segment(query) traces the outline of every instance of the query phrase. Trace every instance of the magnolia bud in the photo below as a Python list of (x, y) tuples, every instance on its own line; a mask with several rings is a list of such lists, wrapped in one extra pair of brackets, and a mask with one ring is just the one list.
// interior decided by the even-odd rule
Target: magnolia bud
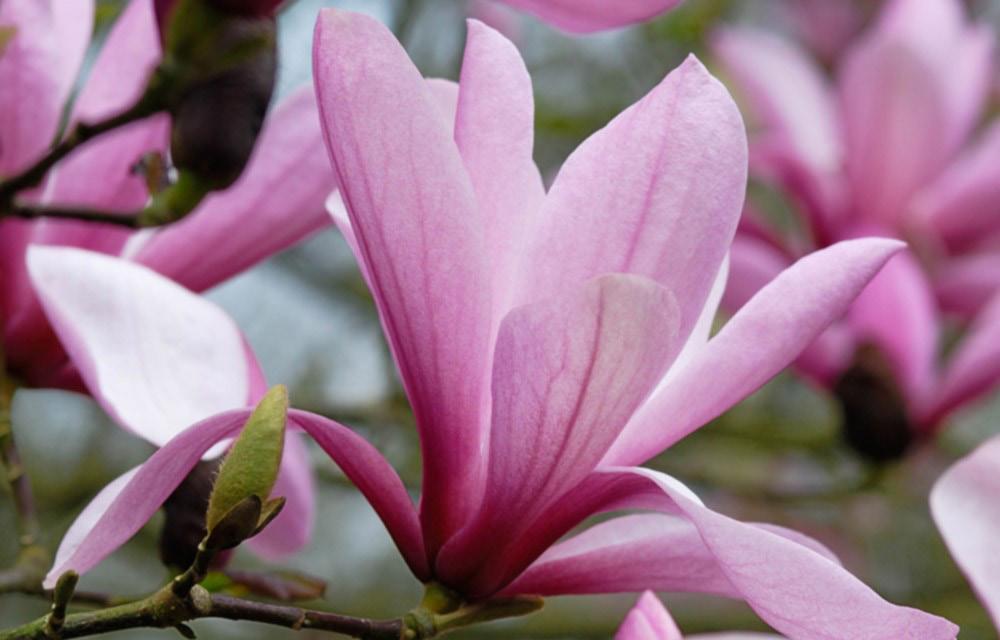
[(159, 543), (161, 560), (166, 566), (186, 568), (193, 562), (199, 543), (206, 535), (205, 516), (214, 478), (222, 460), (215, 460), (207, 462), (200, 462), (174, 491), (164, 504), (163, 509), (166, 516)]
[(899, 388), (891, 367), (882, 351), (876, 346), (869, 344), (860, 346), (855, 355), (854, 362), (835, 384), (834, 392), (841, 405), (845, 440), (852, 448), (869, 459), (880, 462), (896, 459), (902, 456), (912, 440), (912, 426), (908, 415), (904, 397)]

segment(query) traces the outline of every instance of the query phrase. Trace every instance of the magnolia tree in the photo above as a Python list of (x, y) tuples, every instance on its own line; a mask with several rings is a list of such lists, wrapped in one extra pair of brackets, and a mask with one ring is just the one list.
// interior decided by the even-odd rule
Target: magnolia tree
[[(3, 329), (0, 449), (17, 517), (20, 555), (0, 576), (0, 590), (50, 598), (49, 614), (4, 626), (0, 639), (85, 637), (131, 628), (170, 627), (193, 638), (192, 620), (217, 618), (373, 639), (418, 639), (536, 611), (550, 595), (643, 593), (616, 638), (676, 640), (683, 635), (651, 590), (708, 594), (741, 600), (784, 638), (955, 639), (958, 627), (942, 617), (889, 602), (844, 568), (833, 551), (807, 535), (778, 525), (738, 520), (707, 505), (680, 480), (644, 464), (735, 405), (793, 362), (842, 397), (853, 442), (876, 443), (864, 453), (885, 457), (881, 438), (932, 432), (953, 408), (984, 390), (997, 375), (997, 303), (978, 305), (946, 276), (969, 260), (995, 259), (980, 213), (997, 207), (992, 135), (966, 159), (956, 155), (980, 113), (992, 50), (989, 30), (966, 24), (956, 0), (897, 0), (845, 56), (841, 115), (830, 105), (819, 69), (774, 35), (726, 29), (714, 39), (716, 53), (766, 121), (749, 145), (743, 115), (725, 86), (693, 55), (576, 148), (548, 182), (535, 164), (533, 82), (515, 44), (489, 26), (470, 19), (458, 81), (424, 78), (389, 29), (373, 17), (327, 8), (315, 16), (311, 83), (271, 105), (277, 64), (275, 0), (130, 0), (112, 26), (74, 98), (70, 100), (91, 34), (95, 7), (89, 0), (0, 0), (0, 319)], [(284, 385), (271, 385), (237, 322), (200, 293), (332, 222), (354, 253), (412, 411), (423, 462), (418, 496), (380, 451), (349, 425), (291, 405)], [(317, 514), (310, 439), (367, 499), (425, 596), (411, 610), (378, 621), (300, 605), (323, 594), (323, 577), (227, 572), (237, 546), (278, 563), (311, 541)], [(30, 481), (19, 459), (10, 405), (21, 388), (55, 388), (89, 394), (118, 426), (156, 446), (156, 452), (94, 495), (53, 550), (43, 545)], [(990, 476), (1000, 465), (994, 442), (950, 470), (934, 491), (934, 514), (958, 560), (995, 614), (997, 577), (983, 562), (996, 556), (998, 519)], [(150, 596), (128, 599), (75, 589), (79, 581), (163, 510), (161, 557), (174, 576)], [(582, 2), (509, 0), (509, 4), (567, 31), (588, 32), (640, 22), (673, 8), (677, 1)], [(805, 202), (814, 243), (784, 246), (744, 204), (749, 168)], [(973, 329), (943, 374), (933, 374), (937, 329), (930, 309), (958, 299)], [(733, 313), (718, 329), (721, 301)]]

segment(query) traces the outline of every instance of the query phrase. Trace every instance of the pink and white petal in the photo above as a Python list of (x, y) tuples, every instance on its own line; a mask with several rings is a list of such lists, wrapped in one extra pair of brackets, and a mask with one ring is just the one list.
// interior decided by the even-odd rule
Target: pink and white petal
[(859, 343), (870, 342), (878, 346), (889, 362), (906, 399), (915, 407), (932, 391), (935, 381), (939, 326), (931, 286), (921, 267), (910, 252), (900, 252), (890, 260), (865, 288), (850, 308), (847, 321)]
[(298, 242), (329, 223), (324, 201), (336, 186), (323, 145), (315, 98), (311, 87), (302, 87), (279, 104), (268, 117), (248, 166), (237, 183), (225, 191), (211, 195), (191, 214), (180, 222), (155, 232), (134, 252), (133, 259), (196, 291), (203, 291), (254, 265), (261, 260)]
[(428, 545), (433, 550), (460, 528), (475, 508), (483, 476), (480, 453), (485, 430), (491, 308), (489, 265), (484, 223), (452, 133), (426, 83), (388, 29), (370, 16), (325, 9), (317, 20), (313, 66), (323, 130), (337, 180), (362, 256), (384, 328), (417, 420), (424, 459), (422, 515)]
[(639, 410), (619, 437), (604, 460), (605, 464), (634, 464), (648, 459), (703, 425), (754, 391), (793, 361), (820, 333), (841, 316), (868, 282), (904, 244), (895, 240), (869, 238), (841, 242), (803, 258), (784, 271), (745, 305), (673, 379), (672, 383), (660, 388)]
[(73, 248), (30, 247), (27, 260), (31, 279), (50, 321), (93, 396), (119, 424), (160, 447), (194, 422), (225, 410), (246, 406), (250, 398), (250, 371), (243, 338), (237, 326), (219, 307), (144, 267), (117, 258)]
[(549, 296), (604, 273), (622, 272), (650, 277), (674, 292), (682, 307), (681, 335), (687, 337), (700, 315), (736, 229), (744, 199), (747, 166), (745, 130), (738, 109), (725, 89), (695, 57), (690, 57), (650, 93), (584, 142), (565, 162), (546, 198), (532, 251), (521, 274), (522, 300), (529, 301)]
[(941, 476), (931, 491), (930, 504), (932, 515), (953, 557), (968, 579), (980, 600), (989, 612), (996, 627), (1000, 628), (1000, 556), (1000, 444), (1000, 438), (993, 438), (956, 463)]
[(501, 0), (511, 6), (533, 14), (541, 20), (563, 30), (575, 33), (588, 33), (621, 27), (647, 20), (672, 9), (679, 4), (682, 0), (619, 0), (614, 3), (609, 3), (605, 0)]
[(1000, 291), (1000, 255), (993, 253), (980, 253), (947, 260), (935, 274), (935, 290), (941, 309), (958, 315), (964, 319), (971, 320), (993, 296), (995, 292)]
[(645, 591), (636, 604), (626, 617), (615, 636), (614, 640), (683, 640), (682, 634), (662, 603), (651, 591)]
[(919, 193), (914, 203), (912, 213), (914, 226), (929, 227), (931, 233), (939, 235), (952, 252), (965, 252), (979, 244), (985, 239), (1000, 237), (1000, 123), (992, 126), (977, 145), (957, 158), (940, 177)]
[[(149, 196), (145, 181), (133, 168), (144, 154), (152, 152), (165, 153), (169, 139), (169, 118), (165, 115), (157, 115), (102, 136), (85, 145), (58, 164), (50, 175), (44, 195), (46, 202), (91, 206), (107, 210), (134, 211), (144, 205)], [(152, 0), (134, 0), (128, 4), (111, 29), (74, 104), (69, 122), (93, 122), (110, 117), (127, 109), (140, 97), (146, 86), (150, 74), (162, 55)]]
[(107, 487), (83, 512), (60, 547), (56, 561), (45, 578), (45, 588), (52, 588), (60, 575), (69, 570), (84, 574), (122, 545), (141, 529), (208, 450), (222, 441), (237, 434), (252, 412), (249, 408), (210, 417), (187, 429), (156, 452), (143, 464)]
[(277, 480), (271, 492), (271, 498), (283, 497), (287, 502), (278, 517), (258, 535), (246, 542), (255, 554), (268, 560), (279, 560), (299, 550), (310, 542), (315, 520), (315, 488), (309, 453), (300, 433), (291, 431), (286, 434), (284, 450)]
[(629, 418), (663, 374), (684, 343), (678, 334), (679, 312), (673, 293), (648, 279), (628, 274), (602, 277), (554, 299), (517, 308), (506, 316), (500, 327), (494, 363), (492, 415), (486, 492), (477, 518), (442, 550), (435, 569), (448, 584), (459, 583), (477, 571), (475, 559), (497, 554), (496, 550), (515, 538), (535, 516), (591, 472)]
[(498, 32), (477, 21), (469, 20), (468, 36), (462, 68), (455, 126), (455, 139), (473, 186), (484, 223), (492, 276), (493, 318), (496, 326), (510, 306), (515, 284), (516, 271), (530, 230), (529, 226), (545, 196), (541, 177), (532, 157), (534, 136), (534, 108), (531, 79), (515, 46)]
[(838, 171), (843, 159), (840, 130), (834, 95), (818, 65), (803, 51), (792, 42), (767, 31), (743, 27), (723, 28), (714, 33), (711, 42), (713, 51), (738, 87), (737, 95), (746, 99), (752, 112), (771, 136), (779, 136), (794, 149), (794, 156), (802, 167), (815, 172), (826, 173)]
[(290, 422), (308, 433), (331, 458), (362, 493), (382, 520), (409, 567), (418, 579), (427, 582), (431, 577), (425, 553), (420, 521), (414, 504), (397, 473), (377, 449), (355, 432), (327, 418), (308, 412), (292, 409), (289, 413)]
[(932, 402), (927, 406), (923, 416), (927, 424), (934, 424), (950, 413), (980, 397), (1000, 384), (1000, 294), (996, 294), (979, 314), (946, 365)]
[(94, 16), (94, 0), (67, 2), (61, 0), (5, 0), (0, 6), (0, 29), (14, 29), (0, 56), (0, 136), (0, 176), (13, 174), (25, 168), (53, 142), (64, 107), (82, 63), (90, 39)]

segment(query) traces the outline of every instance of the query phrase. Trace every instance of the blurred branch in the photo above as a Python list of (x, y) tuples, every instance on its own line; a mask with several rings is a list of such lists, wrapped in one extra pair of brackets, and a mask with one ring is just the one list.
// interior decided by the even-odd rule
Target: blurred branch
[(146, 225), (141, 224), (135, 212), (110, 212), (85, 208), (67, 207), (57, 207), (16, 202), (5, 210), (3, 215), (25, 219), (35, 219), (46, 218), (66, 220), (74, 220), (110, 224), (135, 229)]
[(14, 438), (11, 420), (11, 406), (16, 387), (3, 370), (3, 355), (0, 351), (0, 463), (3, 467), (5, 478), (11, 490), (17, 518), (18, 540), (23, 550), (35, 544), (39, 528), (34, 500), (29, 478), (26, 475)]

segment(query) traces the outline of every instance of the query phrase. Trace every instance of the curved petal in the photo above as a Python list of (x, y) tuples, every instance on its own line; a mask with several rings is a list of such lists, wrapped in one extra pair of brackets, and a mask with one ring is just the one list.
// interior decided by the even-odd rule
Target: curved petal
[(645, 591), (634, 607), (629, 613), (615, 636), (613, 640), (683, 640), (681, 633), (665, 608), (657, 597), (650, 591)]
[[(493, 556), (545, 507), (585, 477), (601, 459), (637, 406), (643, 401), (683, 345), (678, 333), (679, 312), (673, 294), (650, 280), (636, 276), (614, 275), (596, 279), (575, 291), (548, 301), (516, 308), (501, 323), (494, 362), (492, 416), (486, 491), (477, 519), (441, 550), (436, 569), (448, 584), (456, 584), (477, 571), (477, 562)], [(480, 584), (497, 578), (482, 570), (475, 577)], [(489, 591), (489, 586), (476, 584), (475, 591)]]
[(642, 99), (584, 142), (566, 161), (549, 192), (540, 219), (536, 242), (521, 275), (524, 301), (543, 299), (596, 276), (615, 272), (649, 276), (674, 292), (681, 306), (681, 335), (687, 337), (702, 311), (738, 223), (746, 186), (746, 136), (739, 112), (725, 88), (694, 57), (690, 57)]
[(427, 84), (387, 28), (368, 16), (325, 9), (318, 19), (314, 43), (314, 73), (325, 140), (387, 336), (420, 429), (424, 463), (422, 518), (431, 552), (464, 523), (474, 508), (482, 479), (480, 454), (484, 433), (491, 309), (489, 263), (483, 223), (472, 187), (451, 133)]
[(213, 416), (187, 429), (153, 454), (143, 465), (109, 485), (80, 515), (61, 546), (55, 563), (46, 576), (45, 587), (52, 588), (61, 574), (71, 569), (83, 575), (122, 545), (141, 529), (208, 450), (221, 441), (236, 434), (249, 417), (252, 409), (243, 409)]
[(248, 268), (263, 259), (298, 242), (330, 222), (325, 207), (325, 199), (336, 186), (323, 145), (312, 87), (304, 87), (292, 94), (276, 107), (267, 119), (249, 163), (240, 180), (227, 190), (211, 195), (190, 215), (180, 222), (155, 232), (134, 254), (134, 259), (196, 291), (202, 291)]
[(271, 493), (272, 497), (285, 497), (286, 503), (279, 516), (260, 533), (247, 541), (248, 546), (258, 555), (268, 560), (279, 560), (297, 551), (309, 543), (312, 536), (315, 519), (315, 493), (314, 480), (308, 450), (299, 433), (290, 432), (286, 435), (283, 455), (277, 479)]
[(543, 21), (566, 31), (578, 33), (587, 33), (620, 27), (644, 21), (669, 10), (680, 4), (681, 0), (619, 0), (611, 4), (605, 0), (502, 0), (511, 6), (529, 12)]
[(630, 422), (605, 458), (605, 463), (634, 463), (646, 460), (701, 426), (755, 390), (789, 364), (825, 329), (844, 312), (861, 290), (903, 244), (895, 240), (871, 238), (842, 242), (807, 256), (783, 272), (748, 302), (683, 370), (675, 374), (672, 383), (658, 389)]
[(992, 617), (995, 627), (1000, 628), (1000, 557), (1000, 473), (1000, 438), (995, 437), (955, 464), (940, 477), (930, 494), (930, 504), (933, 517), (952, 555)]
[(118, 423), (160, 447), (195, 421), (225, 410), (246, 406), (250, 398), (250, 369), (242, 335), (233, 321), (218, 306), (141, 266), (116, 258), (76, 248), (30, 247), (27, 260), (32, 281), (51, 322), (94, 397)]
[(0, 29), (13, 29), (0, 57), (0, 136), (0, 175), (11, 175), (25, 168), (53, 142), (65, 103), (73, 86), (91, 36), (94, 14), (94, 0), (67, 2), (61, 0), (5, 0), (0, 6)]

